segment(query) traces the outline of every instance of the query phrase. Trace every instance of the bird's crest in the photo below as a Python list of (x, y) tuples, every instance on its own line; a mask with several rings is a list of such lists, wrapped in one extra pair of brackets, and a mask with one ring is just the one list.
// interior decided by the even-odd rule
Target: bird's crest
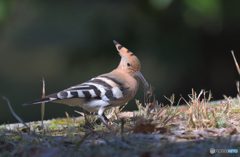
[(122, 58), (122, 62), (121, 60), (120, 64), (125, 64), (124, 66), (126, 65), (134, 69), (135, 71), (140, 70), (141, 64), (140, 66), (140, 61), (138, 59), (131, 51), (124, 47), (116, 41), (114, 39), (113, 42), (115, 44), (116, 48), (117, 49), (119, 53)]

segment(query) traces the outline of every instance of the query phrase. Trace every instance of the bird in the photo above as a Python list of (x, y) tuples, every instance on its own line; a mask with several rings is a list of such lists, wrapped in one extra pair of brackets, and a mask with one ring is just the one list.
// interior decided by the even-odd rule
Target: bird
[(44, 103), (49, 102), (64, 104), (71, 106), (77, 106), (81, 107), (85, 110), (97, 113), (102, 122), (107, 126), (108, 119), (104, 113), (107, 109), (114, 107), (123, 105), (130, 101), (136, 95), (139, 85), (139, 80), (143, 81), (144, 88), (149, 91), (150, 86), (140, 71), (141, 65), (139, 59), (129, 50), (121, 45), (117, 41), (113, 40), (113, 42), (121, 58), (120, 62), (117, 68), (110, 72), (95, 77), (88, 81), (68, 88), (52, 94), (48, 95), (43, 98), (38, 99), (24, 103), (23, 106), (28, 106), (28, 105)]

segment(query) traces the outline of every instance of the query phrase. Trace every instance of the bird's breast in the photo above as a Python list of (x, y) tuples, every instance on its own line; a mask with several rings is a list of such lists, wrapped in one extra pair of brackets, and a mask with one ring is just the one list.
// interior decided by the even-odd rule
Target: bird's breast
[(136, 94), (138, 89), (139, 83), (138, 84), (138, 79), (133, 77), (130, 75), (129, 75), (126, 74), (121, 77), (119, 77), (119, 82), (121, 82), (121, 86), (118, 88), (122, 91), (118, 93), (122, 95), (122, 96), (118, 98), (121, 100), (125, 102), (123, 103), (127, 102), (133, 98)]

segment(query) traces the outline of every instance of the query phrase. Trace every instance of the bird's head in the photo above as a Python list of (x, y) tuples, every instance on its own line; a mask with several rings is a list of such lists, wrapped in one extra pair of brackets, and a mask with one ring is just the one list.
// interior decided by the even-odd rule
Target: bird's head
[(118, 67), (119, 69), (129, 73), (134, 76), (138, 76), (140, 78), (144, 85), (146, 89), (149, 89), (149, 85), (143, 76), (140, 71), (141, 65), (139, 59), (130, 51), (114, 40), (115, 41), (113, 41), (121, 57), (121, 59), (120, 63)]

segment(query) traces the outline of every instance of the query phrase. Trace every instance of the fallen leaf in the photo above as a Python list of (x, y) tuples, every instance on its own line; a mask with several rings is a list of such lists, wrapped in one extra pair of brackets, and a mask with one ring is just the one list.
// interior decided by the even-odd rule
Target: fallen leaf
[(235, 128), (230, 128), (232, 129), (229, 128), (230, 135), (233, 135), (238, 133), (237, 129)]
[(141, 133), (145, 134), (154, 132), (155, 130), (155, 125), (150, 123), (151, 122), (146, 122), (146, 124), (143, 123), (143, 120), (139, 120), (135, 126), (134, 125), (133, 132), (136, 133)]
[(30, 128), (29, 127), (25, 127), (20, 130), (25, 133), (29, 133), (30, 132)]

